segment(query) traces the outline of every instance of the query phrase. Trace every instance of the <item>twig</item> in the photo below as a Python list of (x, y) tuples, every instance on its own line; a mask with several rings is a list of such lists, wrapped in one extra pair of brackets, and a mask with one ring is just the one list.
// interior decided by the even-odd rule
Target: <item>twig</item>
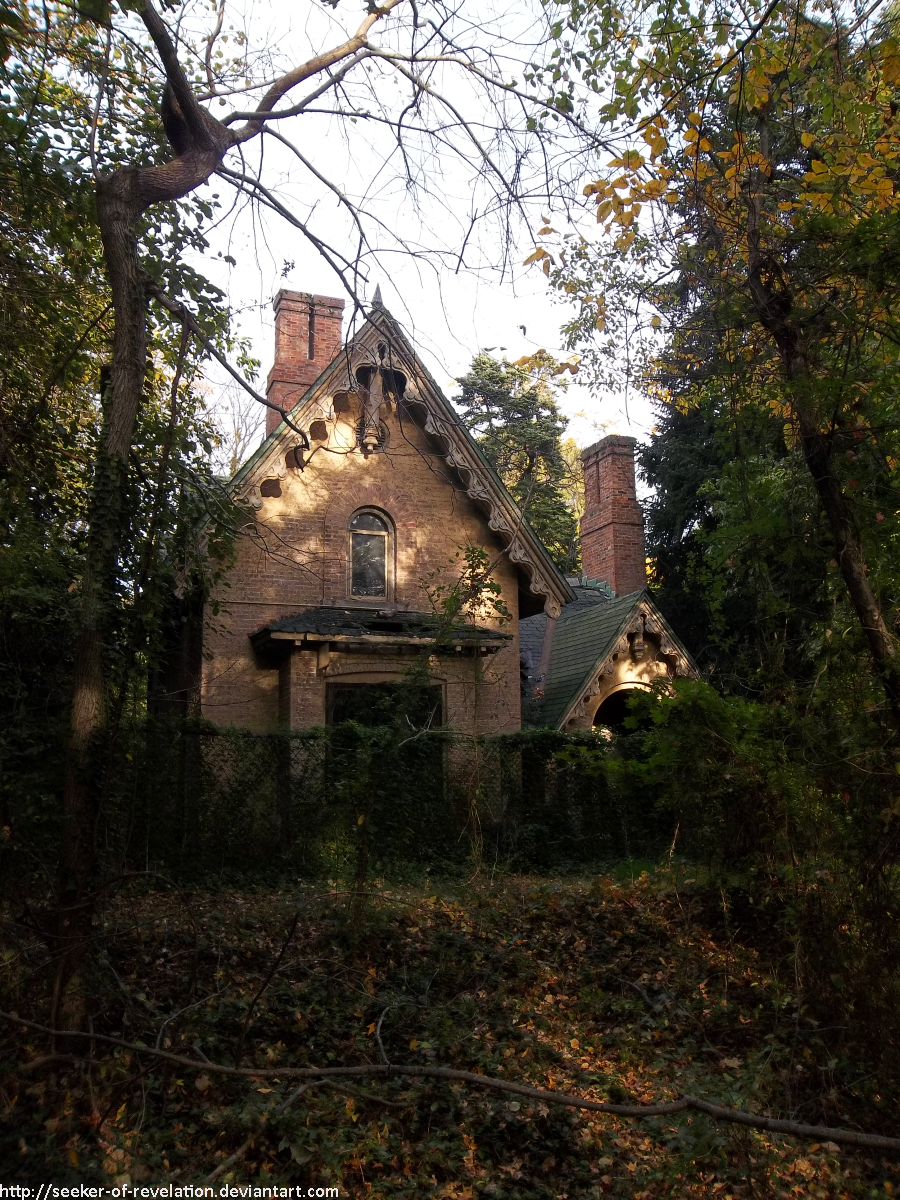
[(662, 1005), (652, 1000), (644, 988), (636, 982), (619, 977), (614, 977), (616, 981), (623, 985), (633, 988), (639, 995), (644, 1002), (653, 1012), (657, 1012), (661, 1009)]
[(239, 1065), (242, 1055), (248, 1027), (257, 1003), (270, 984), (280, 966), (296, 931), (300, 916), (304, 906), (300, 906), (295, 913), (289, 929), (278, 954), (270, 970), (253, 998), (245, 1016), (240, 1032), (237, 1049), (235, 1055), (235, 1066)]
[[(271, 1115), (281, 1115), (298, 1099), (307, 1091), (316, 1086), (327, 1086), (339, 1092), (394, 1108), (407, 1108), (409, 1103), (387, 1100), (370, 1094), (345, 1084), (341, 1084), (328, 1080), (313, 1081), (301, 1085), (291, 1094), (286, 1101), (271, 1113), (263, 1114), (260, 1125), (265, 1125)], [(227, 1170), (241, 1160), (252, 1145), (253, 1137), (251, 1136), (228, 1158), (211, 1173), (204, 1182), (213, 1183)]]
[[(227, 1170), (238, 1163), (244, 1156), (254, 1140), (252, 1136), (246, 1139), (238, 1149), (207, 1176), (205, 1183), (213, 1183)], [(279, 1115), (283, 1113), (298, 1099), (307, 1091), (314, 1087), (328, 1084), (326, 1080), (318, 1081), (313, 1080), (298, 1087), (288, 1098), (284, 1103), (274, 1110), (274, 1115)], [(267, 1122), (269, 1114), (263, 1114), (261, 1121), (262, 1126)]]
[(384, 1065), (390, 1065), (389, 1060), (384, 1049), (381, 1037), (381, 1027), (386, 1014), (395, 1006), (392, 1005), (385, 1008), (380, 1015), (378, 1019), (375, 1031), (375, 1038), (381, 1060)]
[(281, 406), (272, 402), (255, 390), (229, 362), (204, 333), (199, 323), (193, 315), (185, 306), (169, 297), (149, 275), (146, 281), (147, 290), (163, 308), (179, 318), (203, 346), (253, 399), (264, 406), (279, 413), (287, 426), (304, 439), (304, 448), (309, 450), (309, 443), (306, 433), (295, 425), (286, 410)]
[(243, 1068), (207, 1063), (108, 1036), (78, 1031), (58, 1030), (0, 1011), (0, 1018), (10, 1023), (55, 1037), (91, 1039), (138, 1054), (146, 1054), (185, 1067), (233, 1077), (323, 1080), (368, 1076), (426, 1078), (441, 1079), (523, 1096), (536, 1101), (635, 1119), (672, 1115), (689, 1110), (701, 1112), (715, 1119), (759, 1130), (812, 1140), (825, 1141), (900, 1153), (900, 1138), (767, 1117), (719, 1105), (685, 1094), (674, 1100), (645, 1105), (624, 1105), (595, 1101), (568, 1093), (536, 1088), (495, 1077), (452, 1068), (417, 1064), (366, 1064), (340, 1067), (276, 1068)]

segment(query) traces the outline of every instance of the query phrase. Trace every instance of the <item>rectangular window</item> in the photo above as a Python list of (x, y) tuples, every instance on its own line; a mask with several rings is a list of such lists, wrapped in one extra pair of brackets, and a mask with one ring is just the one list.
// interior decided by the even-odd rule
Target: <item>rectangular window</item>
[(351, 536), (352, 569), (351, 574), (351, 595), (358, 597), (386, 597), (386, 539), (383, 535), (353, 532)]

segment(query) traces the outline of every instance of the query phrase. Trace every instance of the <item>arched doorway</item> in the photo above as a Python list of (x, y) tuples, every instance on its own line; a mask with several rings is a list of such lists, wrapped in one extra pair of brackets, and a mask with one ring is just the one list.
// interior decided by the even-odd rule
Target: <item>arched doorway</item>
[(609, 694), (601, 703), (594, 714), (593, 723), (594, 728), (608, 728), (617, 733), (624, 731), (624, 722), (628, 714), (628, 699), (635, 690), (648, 691), (649, 689), (640, 685), (620, 687)]

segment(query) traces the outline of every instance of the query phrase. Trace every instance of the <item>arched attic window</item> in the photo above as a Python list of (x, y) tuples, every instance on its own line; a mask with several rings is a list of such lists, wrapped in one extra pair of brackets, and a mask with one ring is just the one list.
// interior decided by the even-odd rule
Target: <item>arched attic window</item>
[(372, 509), (363, 509), (354, 513), (349, 522), (350, 550), (350, 593), (353, 598), (387, 600), (392, 586), (392, 564), (393, 552), (391, 528), (386, 516)]

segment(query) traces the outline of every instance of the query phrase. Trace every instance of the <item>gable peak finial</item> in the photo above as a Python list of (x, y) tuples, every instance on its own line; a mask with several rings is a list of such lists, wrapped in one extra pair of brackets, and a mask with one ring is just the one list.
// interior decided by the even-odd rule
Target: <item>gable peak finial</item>
[(371, 303), (373, 307), (383, 307), (383, 301), (381, 293), (380, 284), (377, 284), (373, 298)]

